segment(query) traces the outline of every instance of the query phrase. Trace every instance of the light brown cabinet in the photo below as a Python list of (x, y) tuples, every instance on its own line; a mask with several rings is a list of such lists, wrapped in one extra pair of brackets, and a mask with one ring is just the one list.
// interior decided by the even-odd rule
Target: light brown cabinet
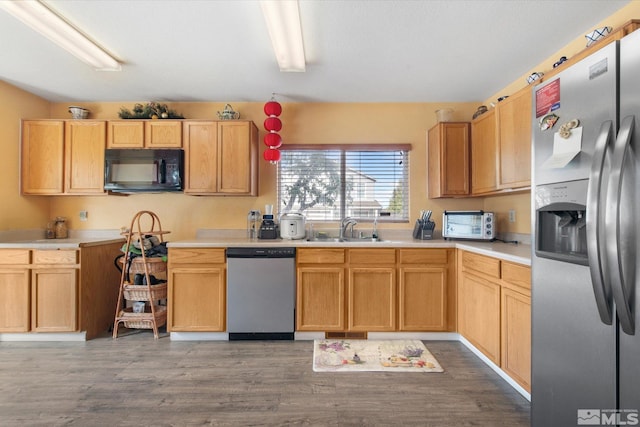
[(297, 252), (297, 281), (296, 330), (305, 331), (436, 331), (455, 330), (456, 297), (455, 278), (455, 249), (341, 248), (299, 248)]
[(256, 126), (250, 121), (184, 121), (185, 167), (185, 193), (197, 195), (249, 195), (254, 196), (258, 194), (258, 132)]
[(68, 194), (81, 195), (104, 194), (103, 183), (105, 137), (105, 122), (88, 120), (76, 121), (48, 120), (25, 120), (22, 124), (21, 175), (21, 190), (23, 195), (59, 195)]
[(460, 250), (460, 280), (458, 284), (458, 326), (460, 334), (464, 337), (526, 390), (530, 391), (531, 375), (531, 316), (530, 267)]
[(182, 148), (182, 122), (175, 120), (138, 120), (128, 119), (126, 120), (114, 120), (108, 122), (107, 141), (107, 148)]
[(30, 327), (30, 272), (29, 268), (30, 260), (30, 251), (21, 249), (2, 249), (0, 252), (0, 332), (28, 332)]
[(449, 319), (451, 313), (455, 313), (455, 305), (450, 308), (451, 303), (455, 301), (455, 276), (453, 272), (454, 251), (449, 249), (400, 249), (398, 274), (399, 280), (398, 301), (399, 323), (397, 328), (401, 331), (445, 331), (454, 329), (454, 320)]
[(492, 192), (497, 189), (497, 173), (498, 163), (496, 129), (496, 118), (495, 109), (491, 109), (474, 120), (471, 124), (471, 158), (472, 162), (471, 173), (471, 191), (474, 195)]
[(93, 245), (76, 249), (51, 250), (33, 249), (0, 249), (0, 332), (86, 332), (86, 338), (90, 339), (105, 333), (112, 324), (118, 292), (117, 286), (111, 285), (117, 282), (119, 275), (113, 264), (113, 260), (120, 251), (123, 242)]
[(394, 331), (396, 327), (396, 309), (397, 305), (396, 288), (395, 249), (348, 249), (349, 266), (348, 271), (348, 331)]
[(530, 186), (531, 174), (531, 151), (532, 91), (531, 87), (526, 87), (500, 102), (496, 107), (498, 160), (499, 165), (497, 177), (497, 189), (514, 189)]
[(428, 131), (428, 198), (437, 198), (470, 195), (470, 180), (469, 176), (470, 166), (469, 160), (470, 140), (469, 123), (464, 122), (441, 122)]
[(168, 285), (168, 322), (167, 326), (169, 332), (213, 332), (226, 330), (226, 265), (225, 250), (216, 248), (172, 248), (169, 252), (168, 266), (169, 270)]
[(299, 248), (297, 252), (296, 311), (296, 330), (303, 331), (342, 331), (346, 330), (345, 311), (345, 250), (336, 248)]

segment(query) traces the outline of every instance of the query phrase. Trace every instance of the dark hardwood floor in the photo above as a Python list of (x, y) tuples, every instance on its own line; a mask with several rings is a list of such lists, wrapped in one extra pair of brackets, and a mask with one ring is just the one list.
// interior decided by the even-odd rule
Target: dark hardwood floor
[(239, 426), (280, 425), (349, 426), (510, 426), (529, 426), (529, 403), (458, 342), (424, 342), (445, 369), (445, 373), (316, 373), (312, 371), (313, 342), (309, 341), (282, 342), (172, 342), (165, 336), (156, 341), (148, 330), (121, 334), (117, 340), (106, 337), (80, 343), (30, 342), (0, 342), (0, 426), (187, 426), (218, 425)]

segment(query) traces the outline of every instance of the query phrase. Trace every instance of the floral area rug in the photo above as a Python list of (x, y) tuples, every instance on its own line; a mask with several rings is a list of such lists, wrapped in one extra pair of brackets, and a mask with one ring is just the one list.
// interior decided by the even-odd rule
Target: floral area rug
[(442, 367), (420, 340), (314, 340), (313, 372), (348, 372), (361, 371), (412, 372), (443, 372)]

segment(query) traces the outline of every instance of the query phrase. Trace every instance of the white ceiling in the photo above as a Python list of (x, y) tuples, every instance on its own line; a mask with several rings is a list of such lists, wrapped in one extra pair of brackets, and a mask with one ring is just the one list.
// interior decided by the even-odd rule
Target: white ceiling
[(259, 3), (254, 0), (50, 0), (46, 3), (124, 62), (122, 72), (97, 72), (0, 9), (0, 79), (55, 102), (92, 101), (181, 101), (260, 102), (270, 98), (274, 91), (283, 102), (459, 102), (484, 100), (518, 78), (562, 47), (593, 29), (596, 24), (627, 4), (627, 0), (299, 0), (308, 71), (301, 73), (281, 73), (277, 65)]

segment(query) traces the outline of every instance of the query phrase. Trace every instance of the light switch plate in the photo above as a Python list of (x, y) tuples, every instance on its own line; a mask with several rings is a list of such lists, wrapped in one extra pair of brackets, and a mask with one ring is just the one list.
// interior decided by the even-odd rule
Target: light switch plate
[(88, 213), (86, 210), (83, 210), (79, 212), (79, 217), (80, 221), (87, 221)]

